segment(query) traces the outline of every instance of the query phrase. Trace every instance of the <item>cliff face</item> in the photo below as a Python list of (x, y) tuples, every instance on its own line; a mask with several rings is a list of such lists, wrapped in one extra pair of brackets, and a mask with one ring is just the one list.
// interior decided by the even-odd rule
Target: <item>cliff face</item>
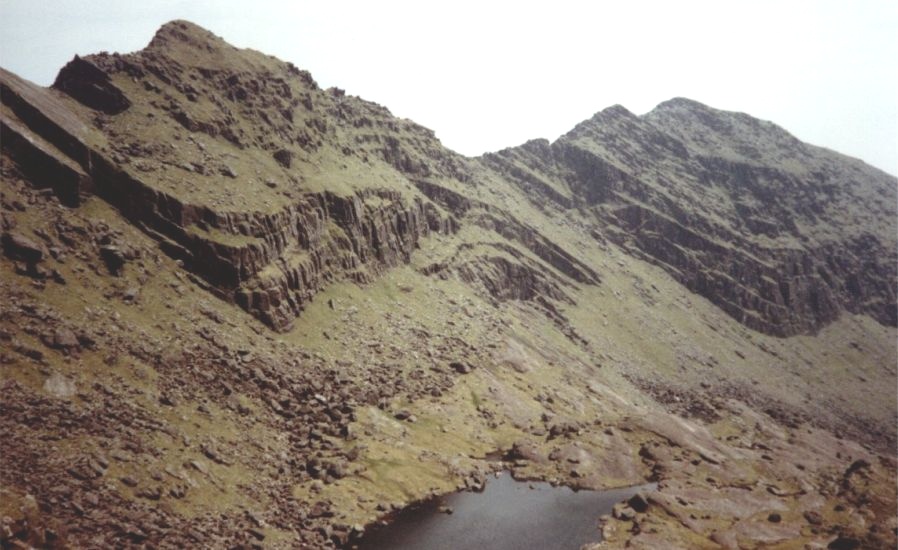
[[(433, 232), (451, 232), (466, 224), (494, 232), (511, 242), (512, 255), (536, 254), (539, 266), (518, 261), (495, 272), (536, 274), (511, 277), (467, 274), (466, 279), (486, 278), (495, 296), (536, 297), (538, 282), (559, 272), (565, 283), (598, 284), (598, 273), (575, 259), (548, 227), (576, 218), (594, 238), (610, 240), (663, 267), (689, 289), (708, 298), (741, 323), (769, 334), (787, 335), (818, 330), (847, 310), (895, 326), (895, 179), (861, 163), (802, 143), (775, 126), (744, 115), (718, 111), (688, 100), (672, 100), (640, 118), (617, 106), (603, 111), (551, 144), (539, 141), (470, 161), (444, 149), (428, 130), (392, 117), (386, 109), (333, 90), (320, 90), (307, 72), (254, 52), (237, 50), (213, 35), (184, 21), (164, 26), (145, 50), (133, 54), (78, 57), (60, 71), (51, 94), (4, 72), (4, 145), (37, 180), (51, 183), (63, 200), (76, 205), (82, 196), (97, 193), (158, 238), (165, 250), (206, 281), (217, 295), (234, 302), (277, 330), (286, 330), (324, 284), (344, 278), (368, 282), (384, 269), (405, 263), (422, 238)], [(522, 220), (499, 201), (473, 199), (467, 190), (495, 187), (494, 178), (505, 180), (517, 196), (542, 212), (539, 219)], [(534, 288), (502, 290), (509, 285)]]
[(712, 301), (736, 320), (755, 330), (781, 336), (816, 331), (836, 319), (842, 311), (867, 314), (887, 325), (896, 326), (895, 275), (895, 178), (855, 160), (801, 142), (774, 125), (741, 114), (718, 111), (690, 100), (676, 99), (662, 104), (642, 118), (614, 106), (594, 116), (554, 143), (535, 143), (485, 156), (486, 165), (514, 181), (526, 193), (554, 203), (562, 211), (576, 210), (594, 218), (594, 231), (664, 268), (686, 287)]
[[(254, 53), (238, 52), (214, 36), (185, 22), (164, 27), (146, 50), (135, 55), (76, 58), (61, 71), (53, 87), (78, 103), (3, 73), (4, 145), (33, 178), (52, 187), (62, 199), (73, 206), (95, 193), (160, 241), (162, 248), (203, 279), (216, 294), (243, 307), (276, 330), (285, 330), (322, 285), (343, 278), (369, 282), (380, 270), (405, 262), (421, 238), (432, 231), (452, 231), (451, 222), (404, 181), (399, 185), (366, 181), (370, 174), (356, 168), (336, 185), (302, 185), (305, 167), (321, 173), (320, 162), (350, 152), (338, 137), (341, 125), (366, 128), (373, 120), (360, 115), (344, 122), (352, 108), (369, 109), (383, 120), (385, 110), (356, 101), (344, 109), (341, 93), (320, 91), (307, 74)], [(374, 153), (405, 166), (411, 162), (406, 155), (395, 158), (396, 139)], [(386, 160), (373, 160), (380, 171), (394, 172)], [(93, 126), (89, 131), (77, 116), (86, 116)], [(328, 129), (327, 117), (335, 115), (337, 122)], [(233, 50), (225, 68), (218, 64)], [(362, 142), (382, 140), (376, 133)]]

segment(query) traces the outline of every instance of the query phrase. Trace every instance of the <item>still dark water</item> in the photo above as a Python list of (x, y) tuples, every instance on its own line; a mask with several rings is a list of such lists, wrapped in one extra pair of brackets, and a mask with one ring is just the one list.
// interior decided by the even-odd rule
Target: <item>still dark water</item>
[[(548, 483), (518, 482), (506, 473), (497, 478), (491, 478), (483, 493), (461, 492), (434, 499), (419, 506), (401, 511), (388, 526), (371, 530), (358, 544), (358, 548), (365, 550), (567, 550), (578, 550), (582, 544), (600, 541), (597, 519), (600, 515), (610, 513), (613, 505), (640, 491), (652, 491), (654, 484), (603, 491), (574, 491), (566, 487), (553, 487)], [(452, 515), (439, 512), (440, 506), (450, 506), (453, 510)]]

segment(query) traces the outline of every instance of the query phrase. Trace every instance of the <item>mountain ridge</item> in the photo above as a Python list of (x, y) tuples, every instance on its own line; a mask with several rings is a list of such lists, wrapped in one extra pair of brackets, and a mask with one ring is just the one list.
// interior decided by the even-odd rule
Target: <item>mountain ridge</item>
[[(728, 172), (741, 171), (744, 182), (770, 176), (770, 170), (765, 171), (765, 159), (789, 150), (789, 157), (773, 159), (782, 164), (791, 162), (798, 171), (794, 175), (788, 170), (775, 178), (808, 177), (809, 168), (802, 167), (802, 162), (822, 162), (831, 167), (834, 161), (826, 159), (826, 154), (818, 151), (811, 156), (806, 146), (777, 126), (754, 119), (747, 115), (716, 110), (694, 101), (677, 98), (664, 103), (643, 117), (639, 117), (620, 106), (609, 107), (597, 113), (554, 142), (553, 149), (563, 149), (573, 167), (567, 167), (568, 172), (582, 170), (573, 177), (586, 181), (605, 178), (610, 180), (597, 186), (578, 187), (581, 195), (585, 194), (587, 204), (605, 200), (613, 185), (607, 185), (618, 177), (639, 178), (640, 167), (631, 162), (638, 157), (664, 156), (670, 147), (667, 162), (681, 164), (680, 171), (687, 173), (706, 172), (701, 178), (713, 178), (718, 166), (701, 166), (710, 163), (722, 164)], [(141, 62), (146, 66), (146, 70), (131, 62), (129, 56), (95, 57), (89, 62), (107, 66), (106, 70), (114, 74), (128, 73), (132, 79), (138, 74), (150, 74), (175, 87), (177, 91), (185, 95), (190, 103), (203, 103), (200, 93), (188, 82), (154, 69), (157, 55), (168, 56), (173, 60), (179, 59), (188, 64), (195, 64), (201, 59), (207, 65), (225, 62), (233, 65), (234, 59), (224, 59), (222, 52), (232, 53), (242, 61), (238, 65), (252, 74), (254, 66), (264, 67), (266, 63), (274, 63), (273, 68), (261, 68), (263, 74), (270, 74), (271, 69), (301, 76), (305, 99), (291, 98), (294, 107), (280, 106), (264, 118), (270, 128), (274, 128), (280, 139), (263, 138), (263, 129), (257, 126), (253, 140), (264, 149), (278, 148), (288, 167), (293, 158), (309, 152), (313, 158), (322, 138), (312, 138), (307, 130), (302, 130), (300, 151), (290, 150), (296, 140), (291, 135), (293, 109), (302, 105), (310, 112), (314, 112), (312, 94), (322, 94), (309, 74), (299, 72), (280, 62), (251, 50), (237, 50), (209, 32), (184, 22), (176, 21), (162, 27), (151, 42), (150, 46), (135, 58), (146, 57)], [(744, 291), (733, 287), (721, 291), (716, 289), (722, 282), (719, 276), (710, 281), (694, 281), (690, 284), (712, 300), (717, 300), (730, 314), (757, 329), (785, 335), (816, 329), (834, 317), (844, 307), (857, 309), (856, 300), (851, 290), (832, 288), (830, 284), (811, 280), (812, 289), (798, 292), (805, 295), (801, 299), (812, 304), (806, 308), (805, 319), (785, 319), (783, 313), (776, 311), (784, 301), (789, 301), (796, 292), (761, 288), (761, 283), (756, 281)], [(411, 130), (421, 136), (410, 139), (405, 145), (385, 139), (389, 146), (373, 152), (399, 173), (401, 178), (446, 177), (464, 182), (471, 178), (457, 167), (472, 160), (451, 153), (442, 147), (431, 131), (419, 127), (413, 123), (406, 123)], [(241, 151), (248, 146), (241, 137), (233, 134), (236, 120), (228, 107), (223, 107), (220, 99), (215, 99), (216, 105), (210, 105), (199, 112), (222, 112), (224, 118), (219, 117), (218, 121), (206, 122), (194, 118), (183, 105), (167, 108), (169, 114), (185, 128), (204, 131), (214, 137), (219, 132)], [(239, 75), (232, 74), (227, 82), (220, 82), (219, 87), (231, 101), (253, 103), (249, 96), (261, 94), (269, 109), (280, 101), (274, 89), (266, 91), (258, 89), (257, 81), (250, 79), (251, 88), (247, 88), (239, 82)], [(352, 153), (349, 157), (362, 157), (362, 164), (355, 170), (367, 170), (368, 156), (364, 146), (359, 146), (359, 140), (382, 139), (378, 134), (365, 136), (355, 132), (345, 133), (338, 129), (330, 129), (330, 140), (334, 141), (337, 154), (350, 152), (359, 147), (358, 154)], [(764, 233), (774, 237), (781, 233), (776, 219), (764, 219), (756, 214), (754, 207), (746, 206), (752, 213), (748, 217), (737, 211), (736, 224), (751, 223), (754, 227), (749, 228), (752, 233)], [(78, 97), (81, 75), (66, 76), (69, 71), (75, 71), (83, 61), (78, 59), (61, 71), (55, 87)], [(382, 107), (362, 101), (360, 107), (376, 117), (387, 117), (384, 122), (388, 128), (395, 124), (388, 111)], [(884, 322), (895, 324), (893, 309), (894, 299), (886, 296), (886, 302), (874, 316)], [(333, 89), (326, 93), (340, 105), (335, 112), (340, 117), (355, 117), (350, 112), (340, 114), (340, 110), (359, 100), (344, 100), (341, 91)], [(636, 132), (648, 133), (635, 148), (619, 141), (619, 137)], [(690, 148), (694, 157), (702, 148), (714, 150), (716, 155), (700, 161), (698, 167), (691, 165)], [(107, 91), (103, 97), (114, 104), (113, 111), (126, 107), (116, 92)], [(290, 327), (289, 315), (282, 312), (269, 320), (282, 327)], [(455, 166), (448, 171), (433, 165), (434, 159), (449, 159)], [(274, 300), (291, 299), (289, 285), (282, 285)], [(357, 128), (371, 123), (370, 117), (363, 115), (352, 122)], [(416, 195), (420, 190), (400, 183), (401, 193)], [(674, 218), (683, 221), (687, 209), (682, 206), (675, 208)], [(321, 119), (314, 116), (305, 123), (314, 132)], [(256, 298), (239, 298), (245, 307), (256, 307), (249, 305), (253, 299), (267, 301), (271, 298), (260, 297)], [(878, 272), (887, 276), (893, 272), (886, 263), (878, 267)], [(887, 292), (880, 280), (871, 282), (878, 293)], [(879, 219), (891, 219), (895, 214), (885, 209)], [(740, 137), (735, 137), (733, 143), (727, 143), (727, 136), (753, 136), (747, 141)], [(757, 301), (746, 293), (760, 296), (761, 302), (749, 306), (747, 301)], [(288, 90), (286, 80), (278, 78), (282, 93)], [(590, 141), (584, 146), (575, 145), (579, 136)], [(720, 135), (724, 141), (707, 141), (710, 135)], [(211, 75), (209, 67), (199, 67), (200, 74)], [(431, 229), (442, 223), (431, 219), (427, 224)], [(566, 183), (539, 187), (556, 190)], [(671, 199), (661, 206), (662, 211), (671, 209)], [(223, 165), (220, 169), (224, 173), (234, 173), (231, 168)], [(761, 173), (753, 175), (751, 165), (760, 167)], [(790, 212), (783, 212), (778, 218), (793, 218)], [(845, 179), (845, 174), (837, 173), (828, 177)], [(758, 144), (774, 144), (766, 149), (758, 149)], [(103, 79), (99, 74), (89, 74), (85, 77)], [(706, 232), (716, 233), (711, 226), (701, 229)], [(700, 128), (711, 128), (711, 133), (706, 135)], [(738, 125), (740, 131), (733, 133), (732, 124)], [(594, 147), (601, 143), (605, 144), (601, 152)], [(869, 181), (872, 177), (882, 179), (883, 174), (866, 177)], [(295, 305), (290, 307), (295, 313), (301, 306)], [(687, 113), (688, 125), (683, 120), (683, 112)], [(202, 51), (204, 58), (191, 52)], [(807, 234), (797, 235), (801, 239), (809, 238)], [(818, 169), (814, 177), (823, 177)], [(759, 192), (768, 192), (760, 190), (753, 193), (757, 198)], [(265, 196), (264, 188), (258, 195)], [(659, 199), (665, 192), (662, 188), (660, 192)], [(884, 246), (884, 251), (895, 247)], [(673, 259), (674, 263), (687, 260)], [(671, 222), (658, 220), (665, 225)], [(836, 286), (845, 284), (837, 281)], [(692, 129), (697, 122), (700, 126)], [(90, 84), (94, 89), (98, 84)], [(844, 182), (836, 185), (844, 187)], [(598, 192), (603, 195), (590, 195)], [(221, 289), (226, 293), (233, 291)], [(356, 143), (347, 143), (347, 139)]]

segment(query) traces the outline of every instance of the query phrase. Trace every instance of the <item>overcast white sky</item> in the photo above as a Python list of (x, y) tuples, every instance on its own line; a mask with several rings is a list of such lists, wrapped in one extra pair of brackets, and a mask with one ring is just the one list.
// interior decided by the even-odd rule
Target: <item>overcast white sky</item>
[(391, 1), (146, 0), (138, 3), (119, 0), (0, 0), (0, 65), (38, 83), (49, 85), (60, 67), (74, 55), (104, 50), (126, 52), (144, 48), (161, 23), (178, 18), (191, 20), (241, 47), (252, 47), (308, 69), (322, 87), (338, 86), (433, 129), (446, 146), (470, 156), (515, 145), (536, 137), (554, 139), (599, 110), (618, 103), (641, 115), (668, 98), (685, 96), (719, 108), (742, 111), (777, 123), (803, 140), (858, 157), (893, 174), (898, 174), (898, 2), (888, 0), (620, 1), (499, 2), (456, 0), (451, 2)]

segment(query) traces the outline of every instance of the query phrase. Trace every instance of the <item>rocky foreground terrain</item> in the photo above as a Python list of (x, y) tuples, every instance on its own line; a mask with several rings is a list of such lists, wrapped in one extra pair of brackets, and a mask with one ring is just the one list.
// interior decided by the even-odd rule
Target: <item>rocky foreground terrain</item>
[(511, 469), (515, 476), (593, 489), (656, 481), (658, 489), (603, 518), (601, 548), (894, 548), (896, 544), (896, 258), (898, 181), (856, 159), (801, 142), (771, 123), (680, 98), (639, 117), (618, 106), (603, 110), (554, 142), (538, 140), (473, 159), (445, 149), (431, 131), (336, 88), (320, 89), (309, 73), (260, 52), (237, 49), (195, 25), (177, 20), (162, 27), (144, 50), (126, 55), (102, 53), (70, 61), (47, 89), (0, 70), (2, 260), (0, 266), (0, 539), (3, 548), (350, 547), (373, 522), (407, 503), (463, 487), (478, 487), (495, 468)]

